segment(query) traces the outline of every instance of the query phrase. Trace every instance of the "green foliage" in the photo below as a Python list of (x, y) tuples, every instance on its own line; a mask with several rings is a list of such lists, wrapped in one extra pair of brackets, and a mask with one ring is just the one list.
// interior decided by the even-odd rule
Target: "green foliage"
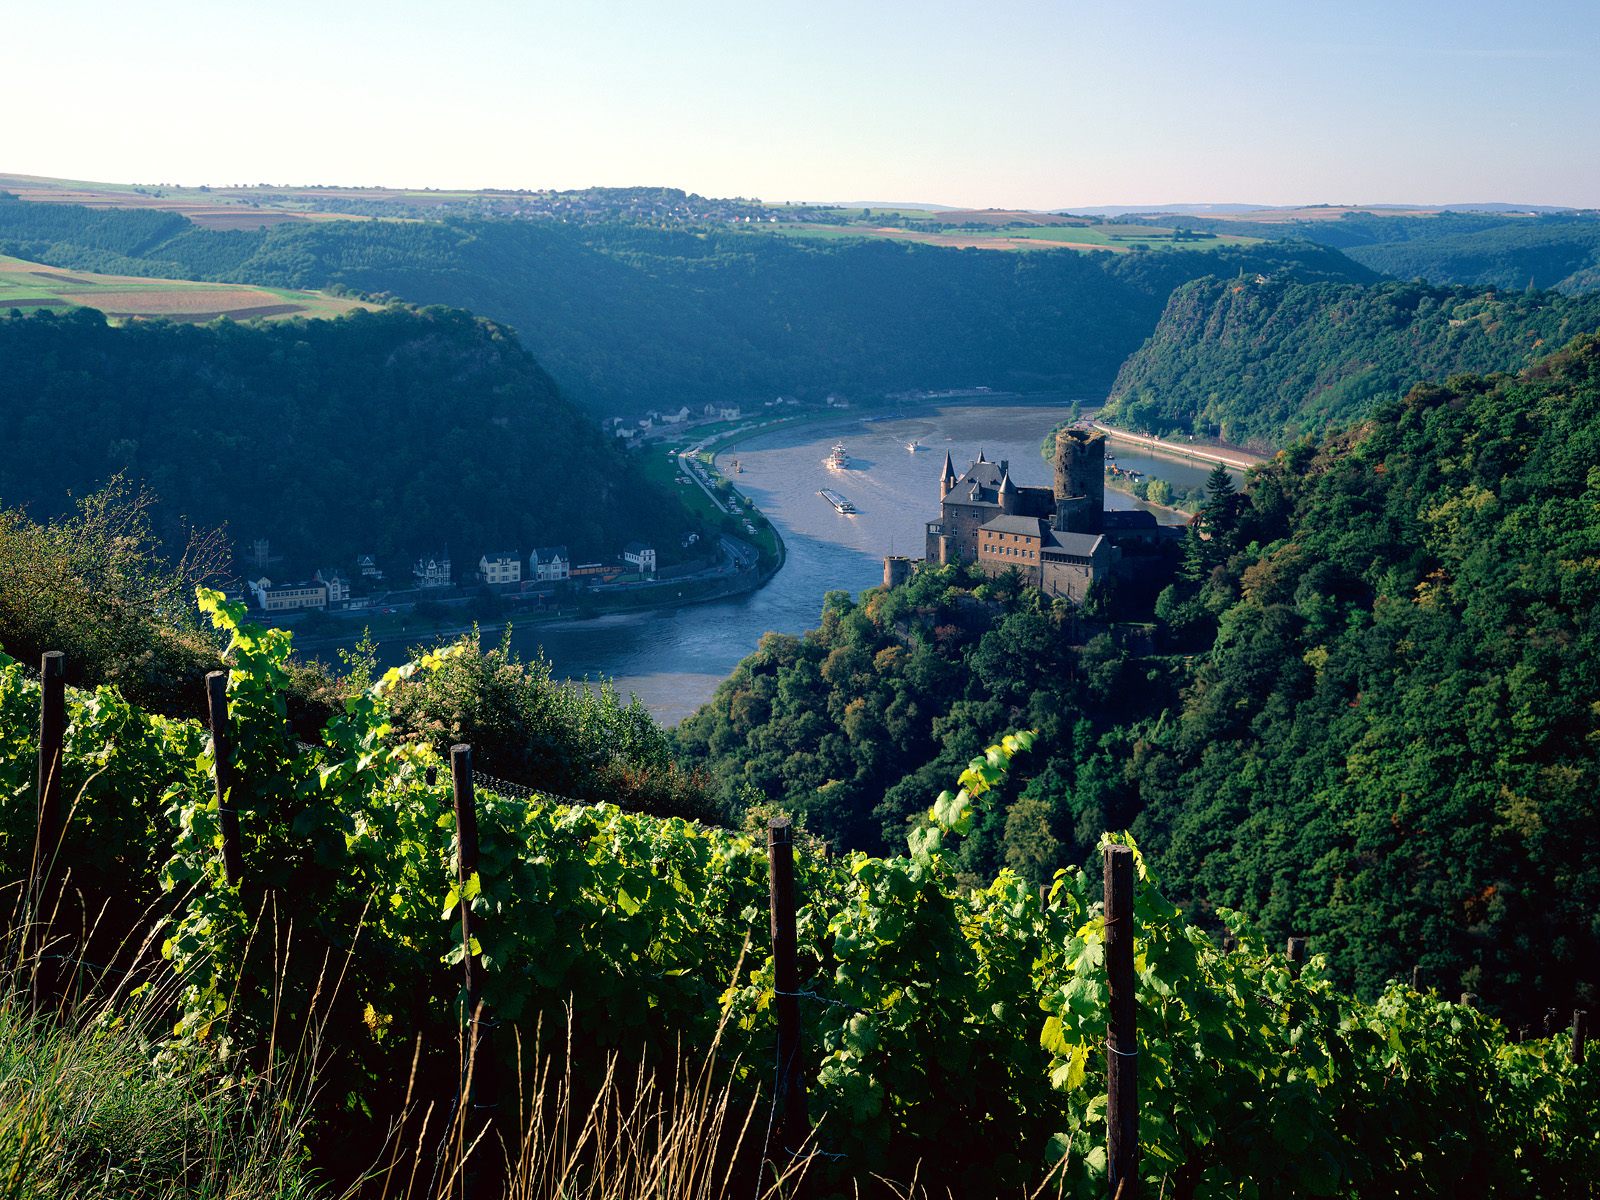
[(71, 681), (111, 682), (134, 701), (170, 711), (202, 707), (201, 675), (218, 665), (217, 647), (198, 626), (188, 600), (194, 586), (226, 564), (225, 550), (215, 537), (192, 536), (175, 564), (165, 557), (152, 523), (152, 497), (116, 478), (105, 488), (78, 498), (70, 515), (35, 523), (20, 509), (0, 508), (0, 645), (34, 666), (46, 650), (64, 651)]
[(1600, 329), (1600, 294), (1568, 298), (1554, 293), (1524, 294), (1394, 283), (1369, 286), (1329, 282), (1238, 277), (1197, 280), (1175, 290), (1152, 337), (1122, 365), (1105, 413), (1111, 419), (1145, 431), (1219, 435), (1240, 444), (1278, 446), (1365, 415), (1378, 402), (1396, 397), (1417, 380), (1441, 382), (1454, 373), (1518, 370), (1582, 333)]
[(263, 536), (304, 573), (369, 552), (402, 576), (416, 555), (441, 548), (570, 544), (574, 553), (610, 554), (636, 537), (675, 551), (691, 521), (678, 499), (642, 482), (614, 443), (564, 398), (509, 331), (457, 311), (395, 308), (337, 319), (246, 325), (225, 322), (198, 327), (153, 321), (112, 328), (93, 310), (0, 319), (0, 436), (9, 451), (0, 462), (0, 498), (47, 518), (118, 473), (140, 480), (164, 500), (154, 530), (171, 550), (183, 546), (191, 523), (207, 529), (223, 526), (241, 542)]
[[(239, 611), (208, 592), (201, 605), (230, 636), (230, 697), (247, 877), (239, 888), (221, 879), (207, 749), (196, 731), (185, 746), (130, 742), (111, 729), (100, 746), (77, 740), (71, 753), (105, 765), (127, 753), (165, 774), (174, 851), (164, 871), (174, 902), (166, 953), (187, 985), (182, 1019), (160, 1050), (162, 1062), (208, 1050), (253, 1079), (270, 1035), (291, 1046), (309, 1021), (328, 948), (343, 985), (314, 1015), (330, 1053), (317, 1084), (342, 1163), (357, 1161), (380, 1136), (417, 1041), (425, 1048), (412, 1083), (419, 1096), (453, 1095), (453, 1062), (427, 1048), (451, 1043), (458, 1020), (459, 904), (478, 914), (485, 997), (507, 1032), (572, 1020), (576, 1072), (598, 1069), (597, 1049), (670, 1056), (681, 1038), (704, 1047), (726, 1015), (725, 1068), (748, 1088), (771, 1078), (773, 976), (767, 936), (765, 848), (746, 835), (595, 807), (480, 794), (481, 868), (464, 889), (454, 887), (454, 829), (445, 789), (423, 781), (433, 751), (392, 737), (389, 697), (417, 674), (446, 669), (448, 655), (391, 671), (327, 726), (320, 748), (287, 739), (279, 696), (289, 635), (242, 624)], [(913, 832), (910, 856), (798, 860), (801, 989), (814, 1064), (813, 1113), (839, 1183), (877, 1171), (965, 1194), (989, 1194), (1035, 1181), (1055, 1160), (1059, 1194), (1088, 1197), (1104, 1191), (1103, 925), (1092, 876), (1058, 871), (1045, 898), (1009, 871), (975, 888), (956, 870), (953, 843), (975, 836), (1005, 790), (1016, 754), (1039, 754), (1032, 732), (1011, 735), (977, 754)], [(1279, 1195), (1456, 1195), (1465, 1180), (1490, 1180), (1497, 1195), (1559, 1195), (1593, 1179), (1600, 1081), (1565, 1061), (1566, 1039), (1511, 1046), (1498, 1023), (1393, 985), (1372, 1005), (1336, 993), (1317, 958), (1298, 979), (1230, 912), (1241, 949), (1224, 954), (1163, 898), (1142, 870), (1135, 910), (1143, 1177), (1152, 1193), (1195, 1194), (1245, 1186)], [(13, 776), (25, 770), (7, 706), (0, 757)], [(26, 688), (14, 663), (0, 668), (8, 688)], [(267, 905), (271, 918), (252, 932), (254, 906)]]
[(304, 1200), (327, 1193), (312, 1185), (301, 1138), (306, 1104), (278, 1083), (256, 1080), (245, 1086), (200, 1062), (157, 1064), (150, 1057), (153, 1004), (124, 998), (63, 1022), (29, 1013), (20, 995), (0, 996), (0, 1192), (9, 1200)]
[(806, 816), (811, 831), (838, 844), (880, 852), (902, 841), (908, 821), (919, 818), (929, 796), (1008, 729), (1025, 723), (1040, 731), (1035, 755), (1044, 764), (1025, 792), (1055, 845), (1040, 842), (1035, 827), (1008, 826), (1009, 803), (1019, 795), (1016, 784), (962, 845), (957, 858), (972, 878), (988, 878), (1010, 860), (1028, 861), (1027, 878), (1041, 882), (1094, 847), (1101, 832), (1128, 819), (1116, 771), (1083, 770), (1097, 753), (1113, 754), (1114, 743), (1101, 741), (1119, 725), (1176, 701), (1176, 679), (1169, 664), (1133, 673), (1126, 650), (1069, 606), (1054, 607), (1037, 591), (953, 567), (923, 570), (899, 589), (868, 591), (857, 604), (842, 592), (828, 594), (819, 628), (799, 638), (769, 634), (701, 710), (673, 731), (684, 761), (707, 769), (733, 805), (746, 787)]
[(1491, 1007), (1534, 1021), (1545, 999), (1592, 1007), (1598, 990), (1600, 877), (1589, 849), (1599, 831), (1594, 810), (1600, 651), (1593, 615), (1600, 603), (1600, 344), (1588, 337), (1515, 379), (1459, 378), (1382, 407), (1370, 422), (1319, 447), (1299, 445), (1255, 473), (1228, 555), (1206, 553), (1202, 571), (1163, 600), (1167, 616), (1216, 631), (1174, 718), (1153, 731), (1134, 776), (1145, 806), (1136, 826), (1183, 899), (1248, 909), (1277, 933), (1307, 933), (1327, 951), (1341, 981), (1371, 992), (1416, 962), (1443, 991), (1479, 991)]
[(1250, 912), (1274, 938), (1308, 934), (1327, 954), (1333, 980), (1370, 998), (1415, 966), (1444, 993), (1474, 992), (1511, 1021), (1537, 1022), (1546, 1003), (1593, 1008), (1600, 999), (1600, 873), (1590, 849), (1600, 837), (1596, 746), (1600, 743), (1600, 492), (1600, 342), (1586, 337), (1514, 378), (1455, 378), (1382, 405), (1368, 422), (1316, 444), (1301, 442), (1253, 473), (1244, 494), (1218, 476), (1185, 539), (1185, 572), (1154, 603), (1159, 653), (1097, 632), (1029, 591), (1015, 596), (940, 568), (890, 592), (830, 598), (819, 628), (800, 638), (770, 637), (676, 734), (690, 762), (703, 763), (731, 798), (751, 787), (808, 814), (810, 828), (840, 844), (881, 852), (959, 766), (1007, 728), (1038, 728), (1035, 777), (977, 817), (954, 857), (970, 883), (1008, 864), (1035, 882), (1080, 859), (1107, 829), (1133, 827), (1171, 884), (1173, 897), (1203, 921), (1219, 905)]
[(458, 639), (434, 670), (415, 674), (391, 689), (389, 718), (398, 736), (424, 740), (443, 758), (454, 743), (473, 745), (475, 767), (488, 774), (562, 797), (614, 803), (625, 809), (718, 822), (722, 812), (706, 798), (706, 782), (679, 767), (672, 757), (669, 737), (635, 696), (624, 702), (609, 682), (575, 685), (553, 678), (550, 664), (541, 657), (526, 663), (514, 654), (509, 627), (499, 647), (485, 651), (476, 632)]
[(1100, 391), (1153, 326), (1172, 287), (1203, 273), (1249, 270), (1349, 281), (1374, 277), (1337, 253), (1306, 246), (1114, 255), (980, 253), (855, 238), (828, 242), (643, 225), (521, 221), (287, 222), (256, 232), (151, 227), (146, 213), (137, 239), (117, 226), (118, 215), (60, 205), (0, 203), (0, 250), (71, 268), (300, 287), (340, 286), (356, 292), (466, 308), (515, 327), (530, 350), (575, 400), (606, 413), (785, 394), (820, 398), (835, 390), (864, 393), (973, 384)]

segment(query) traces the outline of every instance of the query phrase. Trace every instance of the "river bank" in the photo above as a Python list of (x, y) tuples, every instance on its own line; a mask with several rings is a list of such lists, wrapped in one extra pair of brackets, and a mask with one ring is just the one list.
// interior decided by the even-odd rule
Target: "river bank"
[(1177, 442), (1117, 429), (1096, 419), (1090, 422), (1096, 430), (1105, 434), (1109, 441), (1140, 446), (1146, 449), (1165, 452), (1187, 459), (1210, 463), (1220, 463), (1231, 468), (1243, 471), (1267, 461), (1267, 457), (1236, 447), (1225, 447), (1204, 443), (1198, 444)]

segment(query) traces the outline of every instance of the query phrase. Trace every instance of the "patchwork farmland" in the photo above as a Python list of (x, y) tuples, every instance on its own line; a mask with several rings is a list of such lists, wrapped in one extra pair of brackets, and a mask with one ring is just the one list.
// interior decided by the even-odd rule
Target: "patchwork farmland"
[(98, 309), (114, 320), (157, 317), (184, 322), (204, 322), (223, 317), (239, 320), (297, 317), (332, 317), (372, 305), (319, 292), (105, 274), (58, 269), (12, 257), (0, 256), (0, 312), (16, 309), (24, 311), (57, 310), (85, 307)]

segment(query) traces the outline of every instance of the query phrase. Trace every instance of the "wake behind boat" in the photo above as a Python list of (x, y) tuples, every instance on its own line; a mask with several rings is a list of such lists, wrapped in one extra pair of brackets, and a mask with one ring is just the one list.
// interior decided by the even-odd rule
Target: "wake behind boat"
[(850, 468), (850, 461), (843, 442), (833, 445), (828, 459), (824, 461), (831, 470), (844, 470)]

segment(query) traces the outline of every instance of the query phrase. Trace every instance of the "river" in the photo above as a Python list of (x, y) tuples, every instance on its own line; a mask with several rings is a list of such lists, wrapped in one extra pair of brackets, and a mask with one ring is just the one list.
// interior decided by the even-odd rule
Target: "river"
[[(559, 677), (615, 680), (619, 692), (636, 694), (663, 723), (675, 723), (700, 707), (767, 630), (796, 634), (816, 625), (825, 592), (837, 588), (854, 593), (881, 583), (885, 554), (923, 555), (923, 524), (939, 514), (938, 478), (947, 449), (960, 473), (981, 449), (990, 460), (1006, 459), (1017, 484), (1050, 486), (1053, 469), (1038, 451), (1045, 433), (1067, 415), (1063, 404), (1010, 403), (948, 405), (890, 419), (868, 420), (842, 412), (839, 418), (761, 434), (721, 452), (718, 463), (729, 472), (735, 459), (744, 467), (733, 479), (777, 527), (787, 545), (787, 563), (763, 589), (746, 596), (673, 610), (612, 615), (564, 624), (529, 626), (513, 633), (513, 644), (525, 658), (543, 652)], [(1181, 487), (1198, 486), (1208, 473), (1206, 466), (1117, 446), (1118, 465), (1164, 478)], [(855, 516), (839, 515), (816, 493), (825, 486), (841, 493), (859, 509)], [(842, 440), (853, 463), (848, 471), (834, 472), (824, 465), (831, 445)], [(1105, 500), (1109, 508), (1149, 507), (1108, 487)], [(397, 661), (405, 648), (385, 645), (383, 658)], [(1182, 521), (1182, 515), (1154, 508), (1163, 522)], [(905, 449), (914, 439), (921, 443), (919, 452)]]

